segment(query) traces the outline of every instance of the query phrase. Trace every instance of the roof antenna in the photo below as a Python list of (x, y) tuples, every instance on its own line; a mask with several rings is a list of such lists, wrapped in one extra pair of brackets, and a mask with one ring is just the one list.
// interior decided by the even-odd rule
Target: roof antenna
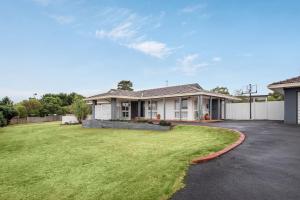
[(166, 85), (168, 88), (168, 80), (166, 80)]

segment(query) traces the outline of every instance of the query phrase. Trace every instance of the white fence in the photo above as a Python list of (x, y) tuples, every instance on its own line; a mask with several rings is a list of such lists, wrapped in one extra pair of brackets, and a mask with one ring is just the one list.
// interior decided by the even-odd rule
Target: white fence
[[(252, 119), (257, 120), (284, 120), (284, 101), (271, 101), (269, 102), (253, 102), (252, 105)], [(249, 120), (250, 118), (250, 107), (249, 103), (227, 103), (226, 106), (226, 119), (239, 120)]]

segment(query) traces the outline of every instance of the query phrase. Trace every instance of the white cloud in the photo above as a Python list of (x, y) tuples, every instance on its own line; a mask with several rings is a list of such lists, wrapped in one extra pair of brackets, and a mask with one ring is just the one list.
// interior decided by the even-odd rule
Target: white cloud
[(185, 56), (181, 59), (178, 60), (178, 66), (176, 69), (176, 71), (178, 71), (182, 72), (187, 75), (195, 75), (195, 74), (198, 70), (210, 65), (206, 62), (199, 62), (199, 55), (197, 54), (191, 54), (186, 56)]
[(134, 28), (132, 23), (130, 22), (125, 22), (121, 24), (120, 24), (109, 31), (103, 30), (104, 29), (98, 30), (96, 30), (96, 37), (100, 38), (104, 38), (106, 37), (111, 39), (115, 39), (130, 38), (136, 35), (136, 31)]
[(54, 19), (54, 20), (60, 24), (69, 24), (73, 23), (75, 19), (73, 18), (75, 17), (63, 15), (50, 15), (50, 18)]
[[(135, 13), (128, 10), (123, 10), (117, 9), (114, 13), (112, 9), (107, 9), (106, 14), (102, 15), (103, 21), (101, 29), (96, 30), (95, 37), (102, 39), (108, 39), (113, 41), (125, 47), (136, 50), (148, 55), (158, 58), (163, 58), (167, 56), (172, 53), (170, 48), (164, 43), (153, 40), (149, 40), (147, 36), (147, 32), (152, 31), (157, 28), (161, 27), (161, 20), (164, 16), (166, 12), (162, 12), (157, 16), (145, 16), (147, 17), (140, 16)], [(122, 14), (122, 18), (118, 18), (118, 15), (115, 14), (120, 12)]]
[(166, 44), (160, 42), (154, 41), (142, 41), (144, 42), (129, 44), (128, 47), (142, 52), (145, 54), (159, 58), (163, 58), (171, 53), (171, 51), (167, 46)]
[(216, 57), (212, 58), (213, 63), (214, 62), (218, 62), (222, 61), (222, 58), (220, 57)]
[(206, 6), (207, 5), (201, 4), (197, 4), (193, 5), (189, 5), (179, 11), (182, 13), (193, 13), (200, 10), (204, 9)]

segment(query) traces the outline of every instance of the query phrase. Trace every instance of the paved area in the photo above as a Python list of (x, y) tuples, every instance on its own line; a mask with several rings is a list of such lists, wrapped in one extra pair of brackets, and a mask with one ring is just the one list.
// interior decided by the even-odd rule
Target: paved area
[(190, 167), (185, 180), (186, 187), (176, 193), (171, 199), (178, 200), (235, 200), (300, 200), (300, 126), (285, 125), (278, 122), (252, 121), (234, 122), (225, 122), (206, 124), (205, 125), (233, 128), (245, 133), (246, 137), (246, 141), (240, 146), (219, 158), (199, 165), (193, 165)]

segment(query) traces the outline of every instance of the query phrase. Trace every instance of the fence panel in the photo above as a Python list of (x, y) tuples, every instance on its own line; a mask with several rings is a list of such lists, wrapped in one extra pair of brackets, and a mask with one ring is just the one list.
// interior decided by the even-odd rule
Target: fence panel
[[(284, 120), (284, 101), (272, 101), (270, 102), (253, 102), (252, 105), (252, 119), (257, 120)], [(249, 120), (250, 118), (250, 107), (249, 103), (227, 103), (226, 106), (226, 119), (241, 120)]]

